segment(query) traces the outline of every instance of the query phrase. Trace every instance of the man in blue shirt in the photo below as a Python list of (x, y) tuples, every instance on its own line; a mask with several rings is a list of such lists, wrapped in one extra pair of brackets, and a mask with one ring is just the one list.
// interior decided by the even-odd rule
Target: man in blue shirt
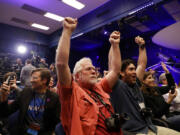
[(14, 102), (9, 105), (7, 103), (8, 95), (10, 90), (10, 86), (5, 82), (3, 84), (0, 90), (0, 116), (7, 116), (10, 114), (19, 110), (19, 112), (17, 128), (16, 132), (13, 132), (13, 135), (22, 135), (26, 134), (31, 135), (51, 135), (54, 130), (57, 123), (59, 122), (60, 106), (58, 95), (48, 90), (48, 86), (50, 81), (50, 71), (47, 69), (43, 68), (39, 68), (32, 71), (31, 76), (31, 81), (32, 87), (30, 88), (25, 88), (19, 95), (15, 100)]

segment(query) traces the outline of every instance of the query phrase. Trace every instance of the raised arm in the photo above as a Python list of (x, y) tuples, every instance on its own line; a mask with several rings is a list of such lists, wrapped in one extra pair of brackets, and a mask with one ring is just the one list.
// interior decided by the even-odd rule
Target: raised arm
[(175, 84), (173, 76), (171, 74), (167, 68), (165, 64), (166, 63), (161, 62), (161, 65), (163, 69), (165, 72), (166, 77), (168, 84), (167, 88), (168, 88), (169, 91), (170, 89), (167, 102), (169, 104), (171, 104), (173, 100), (174, 100), (177, 95), (177, 90), (175, 88)]
[(71, 75), (70, 69), (68, 65), (69, 58), (70, 46), (70, 40), (72, 32), (73, 32), (77, 25), (77, 19), (73, 19), (73, 18), (68, 17), (64, 19), (63, 25), (63, 29), (61, 37), (59, 42), (58, 45), (56, 53), (56, 66), (57, 70), (58, 80), (60, 84), (61, 85), (66, 86), (70, 86), (72, 80)]
[(137, 66), (136, 73), (139, 80), (142, 81), (145, 71), (145, 70), (147, 63), (147, 56), (146, 52), (145, 43), (144, 39), (138, 36), (135, 38), (135, 42), (139, 45), (139, 56)]
[(110, 36), (109, 40), (111, 44), (111, 47), (109, 53), (109, 73), (105, 76), (108, 81), (110, 88), (112, 88), (118, 79), (120, 71), (121, 65), (121, 58), (119, 45), (120, 41), (120, 32), (116, 31), (114, 31)]
[[(165, 71), (165, 75), (167, 80), (167, 84), (170, 90), (171, 88), (171, 91), (173, 87), (174, 90), (176, 86), (175, 87), (175, 82), (173, 77), (171, 73), (169, 72), (168, 68), (167, 68), (165, 63), (161, 62), (161, 65), (164, 71)], [(172, 92), (172, 93), (173, 93), (174, 92)]]
[(164, 62), (161, 62), (161, 65), (166, 74), (170, 73), (166, 66)]

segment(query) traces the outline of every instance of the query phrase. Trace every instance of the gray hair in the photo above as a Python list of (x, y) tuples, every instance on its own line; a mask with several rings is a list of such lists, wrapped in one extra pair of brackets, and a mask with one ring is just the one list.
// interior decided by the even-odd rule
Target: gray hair
[(91, 59), (87, 57), (83, 57), (85, 58), (82, 58), (78, 61), (76, 63), (73, 70), (73, 75), (75, 75), (82, 70), (83, 66), (81, 65), (86, 61), (90, 61), (88, 62), (92, 63)]
[(164, 81), (166, 78), (166, 77), (165, 73), (162, 73), (159, 77), (159, 81), (161, 84), (163, 79)]

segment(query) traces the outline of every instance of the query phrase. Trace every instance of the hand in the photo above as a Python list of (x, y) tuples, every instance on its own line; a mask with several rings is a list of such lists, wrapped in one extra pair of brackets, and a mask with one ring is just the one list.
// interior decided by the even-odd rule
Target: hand
[(8, 96), (10, 92), (10, 86), (6, 84), (8, 83), (4, 82), (1, 87), (0, 91), (1, 93), (1, 97), (0, 98), (1, 102), (2, 102), (6, 101)]
[(150, 69), (149, 71), (153, 76), (156, 72), (156, 71), (152, 69)]
[(119, 31), (116, 31), (112, 32), (110, 36), (109, 41), (111, 44), (111, 45), (115, 44), (118, 44), (119, 46), (120, 40), (120, 32)]
[(13, 89), (17, 89), (16, 80), (15, 78), (14, 80), (10, 80), (10, 88)]
[(161, 65), (163, 69), (165, 72), (165, 73), (169, 73), (169, 71), (163, 61), (162, 63), (161, 61)]
[(70, 17), (66, 17), (63, 22), (63, 25), (64, 29), (71, 30), (69, 31), (73, 32), (77, 25), (77, 19), (74, 19)]
[(168, 99), (167, 103), (170, 104), (171, 104), (171, 103), (177, 95), (177, 89), (174, 90), (176, 91), (172, 94), (170, 89)]
[(145, 41), (142, 37), (138, 36), (136, 37), (135, 38), (135, 43), (136, 43), (140, 46), (145, 45)]

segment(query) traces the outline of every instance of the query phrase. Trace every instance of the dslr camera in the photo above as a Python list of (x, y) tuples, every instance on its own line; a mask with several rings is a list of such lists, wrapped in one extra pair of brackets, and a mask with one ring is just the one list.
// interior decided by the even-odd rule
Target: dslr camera
[(112, 115), (111, 116), (111, 117), (105, 119), (105, 124), (108, 130), (108, 131), (113, 132), (119, 132), (122, 125), (128, 120), (129, 120), (129, 118), (127, 114), (125, 113), (121, 114), (121, 115), (116, 113)]
[(143, 117), (147, 118), (148, 117), (152, 117), (152, 110), (149, 108), (143, 108), (142, 110), (141, 108), (141, 113)]

